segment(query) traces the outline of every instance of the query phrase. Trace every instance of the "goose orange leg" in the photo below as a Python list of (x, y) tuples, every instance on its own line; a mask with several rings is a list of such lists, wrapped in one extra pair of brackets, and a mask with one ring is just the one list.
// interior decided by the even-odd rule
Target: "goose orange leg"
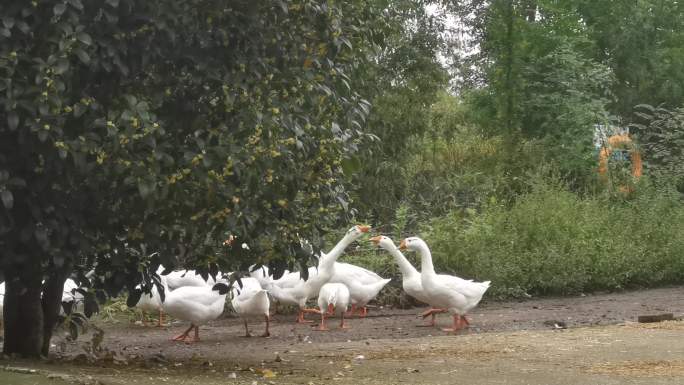
[(352, 304), (351, 307), (351, 309), (346, 313), (347, 317), (349, 317), (353, 316), (353, 315), (356, 310), (356, 304)]
[(348, 329), (350, 328), (346, 322), (344, 317), (345, 315), (343, 311), (341, 314), (341, 318), (340, 329)]
[(307, 320), (304, 318), (304, 314), (307, 313), (316, 313), (320, 312), (316, 309), (309, 309), (305, 308), (300, 310), (298, 314), (297, 323), (310, 323), (314, 321)]
[(199, 331), (198, 326), (195, 326), (195, 328), (194, 339), (189, 341), (190, 342), (198, 342), (200, 340), (199, 335)]
[(453, 318), (453, 324), (452, 328), (442, 328), (442, 331), (449, 332), (454, 332), (464, 328), (463, 322), (462, 320), (462, 316), (454, 313)]
[(247, 320), (243, 320), (245, 328), (245, 336), (243, 337), (252, 337), (251, 333), (249, 332)]
[[(194, 342), (199, 341), (198, 331), (198, 327), (193, 324), (191, 324), (189, 328), (183, 333), (171, 339), (174, 341)], [(195, 331), (195, 334), (194, 339), (187, 340), (190, 332), (194, 327)]]
[(269, 315), (265, 315), (266, 328), (264, 333), (260, 336), (263, 337), (270, 337), (270, 333), (269, 328), (270, 319)]
[(429, 323), (422, 325), (425, 326), (435, 326), (435, 318), (436, 314), (441, 313), (447, 312), (447, 309), (439, 308), (432, 308), (422, 313), (421, 315), (424, 319), (428, 317), (429, 316), (431, 316), (431, 320)]
[(320, 311), (321, 317), (321, 321), (320, 325), (314, 329), (320, 331), (325, 331), (330, 330), (326, 327), (325, 322), (326, 312)]

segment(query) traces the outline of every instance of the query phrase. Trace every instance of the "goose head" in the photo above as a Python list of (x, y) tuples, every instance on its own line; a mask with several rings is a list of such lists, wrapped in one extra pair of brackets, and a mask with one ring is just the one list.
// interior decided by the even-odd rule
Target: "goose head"
[(409, 237), (402, 240), (399, 247), (400, 250), (409, 250), (416, 251), (422, 248), (426, 245), (424, 241), (421, 239), (417, 237)]
[(348, 230), (345, 234), (341, 242), (342, 242), (346, 245), (354, 241), (360, 237), (364, 234), (370, 231), (371, 227), (367, 225), (355, 225)]
[(360, 236), (365, 233), (367, 233), (370, 231), (371, 227), (367, 225), (355, 225), (347, 231), (347, 235), (351, 235), (352, 234), (356, 236)]
[(396, 248), (396, 247), (391, 238), (385, 236), (379, 235), (381, 236), (377, 236), (370, 238), (370, 241), (374, 243), (375, 245), (387, 250), (392, 250)]

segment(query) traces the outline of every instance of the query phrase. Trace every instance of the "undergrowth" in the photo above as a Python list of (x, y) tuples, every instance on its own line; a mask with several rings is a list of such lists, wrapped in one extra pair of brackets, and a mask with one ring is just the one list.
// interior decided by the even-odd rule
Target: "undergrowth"
[[(683, 282), (684, 277), (684, 206), (681, 195), (675, 189), (657, 188), (645, 180), (628, 198), (618, 192), (580, 194), (572, 191), (557, 178), (539, 177), (530, 181), (530, 188), (512, 203), (498, 202), (493, 198), (479, 211), (452, 210), (423, 224), (420, 230), (403, 236), (416, 235), (425, 239), (431, 249), (437, 271), (480, 280), (492, 280), (487, 298), (506, 298), (533, 295), (563, 295), (604, 290), (651, 287)], [(374, 249), (369, 242), (362, 240), (357, 250), (351, 250), (341, 259), (365, 267), (393, 280), (378, 296), (379, 303), (398, 305), (406, 304), (406, 299), (401, 297), (401, 276), (391, 256), (382, 250)], [(415, 266), (420, 267), (419, 258), (413, 253), (404, 253)], [(378, 232), (392, 236), (397, 245), (402, 237), (382, 229)]]

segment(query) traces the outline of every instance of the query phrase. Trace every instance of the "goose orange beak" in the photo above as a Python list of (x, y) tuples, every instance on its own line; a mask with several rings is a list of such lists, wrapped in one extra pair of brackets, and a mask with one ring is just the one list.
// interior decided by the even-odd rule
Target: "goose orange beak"
[(407, 249), (406, 240), (404, 239), (400, 242), (399, 249), (401, 250), (405, 250)]
[(357, 225), (357, 227), (362, 233), (366, 233), (370, 231), (371, 227), (367, 225)]
[(377, 245), (379, 245), (379, 243), (381, 240), (381, 236), (376, 236), (374, 237), (370, 237), (372, 238), (368, 239)]

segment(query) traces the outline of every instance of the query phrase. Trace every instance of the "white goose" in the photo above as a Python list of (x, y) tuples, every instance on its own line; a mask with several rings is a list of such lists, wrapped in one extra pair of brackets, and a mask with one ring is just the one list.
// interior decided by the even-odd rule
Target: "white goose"
[[(163, 305), (156, 285), (153, 285), (150, 293), (142, 293), (139, 300), (135, 306), (143, 312), (143, 321), (144, 319), (144, 312), (158, 312), (159, 316), (157, 326), (162, 328), (163, 324)], [(136, 288), (137, 290), (141, 290), (141, 285), (137, 285)], [(161, 279), (164, 280), (165, 279), (162, 275)]]
[[(207, 286), (184, 286), (172, 291), (168, 290), (168, 286), (165, 280), (163, 280), (165, 294), (165, 298), (162, 305), (163, 310), (173, 317), (191, 323), (190, 327), (183, 333), (173, 338), (176, 341), (181, 341), (194, 342), (199, 341), (199, 337), (198, 326), (202, 325), (219, 317), (222, 313), (224, 308), (226, 295), (230, 289), (226, 283), (217, 283), (213, 287)], [(194, 327), (195, 331), (194, 337), (189, 337), (189, 333)]]
[(266, 327), (265, 332), (260, 336), (265, 337), (270, 336), (269, 327), (269, 311), (270, 303), (267, 291), (263, 289), (261, 285), (257, 279), (250, 277), (240, 278), (241, 288), (237, 282), (233, 283), (231, 304), (238, 315), (243, 319), (245, 327), (246, 337), (251, 337), (248, 326), (247, 317), (263, 316), (266, 323)]
[(3, 283), (0, 283), (0, 324), (3, 324), (4, 320), (4, 314), (3, 316), (5, 290), (5, 282), (1, 282)]
[(434, 268), (430, 251), (426, 243), (418, 237), (410, 237), (401, 241), (399, 248), (417, 251), (421, 258), (421, 284), (428, 298), (428, 303), (434, 306), (447, 309), (453, 315), (453, 327), (441, 329), (445, 331), (455, 331), (465, 327), (469, 322), (465, 317), (466, 313), (478, 304), (490, 285), (490, 281), (480, 282), (474, 282), (454, 276), (436, 274)]
[[(161, 264), (157, 270), (157, 274), (165, 278), (167, 284), (170, 290), (175, 290), (181, 287), (188, 286), (194, 286), (198, 287), (207, 286), (212, 286), (217, 282), (210, 275), (206, 281), (205, 281), (203, 277), (195, 272), (195, 270), (183, 270), (173, 271), (166, 275), (161, 275), (165, 269)], [(218, 276), (221, 276), (220, 272)]]
[[(298, 272), (289, 274), (283, 283), (287, 283), (287, 286), (273, 285), (279, 287), (273, 287), (269, 290), (274, 297), (279, 296), (288, 303), (296, 303), (300, 310), (298, 315), (297, 322), (311, 322), (304, 319), (304, 313), (318, 313), (317, 309), (308, 309), (305, 307), (308, 299), (315, 298), (318, 294), (321, 287), (331, 279), (334, 274), (334, 265), (338, 257), (341, 255), (348, 245), (370, 230), (370, 226), (356, 225), (348, 230), (345, 235), (328, 254), (319, 259), (318, 268), (309, 267), (309, 278), (305, 281), (300, 278)], [(293, 280), (297, 277), (296, 281)]]
[(328, 329), (325, 324), (325, 317), (328, 315), (339, 314), (341, 318), (340, 329), (347, 329), (348, 327), (345, 321), (344, 316), (350, 301), (350, 293), (348, 289), (344, 284), (338, 283), (327, 283), (321, 287), (318, 297), (318, 305), (321, 316), (321, 322), (317, 330), (323, 331)]
[[(256, 279), (263, 289), (267, 290), (273, 280), (272, 276), (269, 272), (268, 266), (264, 265), (260, 266), (259, 268), (255, 268), (255, 265), (250, 265), (248, 270), (250, 277)], [(287, 272), (283, 274), (284, 276)]]
[[(251, 276), (259, 280), (263, 289), (267, 290), (270, 295), (275, 300), (277, 304), (286, 304), (298, 306), (299, 304), (299, 299), (293, 295), (292, 289), (299, 284), (301, 284), (302, 280), (300, 276), (300, 272), (293, 272), (285, 271), (282, 277), (276, 280), (273, 279), (272, 275), (267, 279), (263, 277), (259, 278), (255, 277), (254, 272), (250, 273)], [(309, 267), (309, 276), (317, 275), (317, 267)], [(257, 269), (258, 273), (261, 269)]]
[[(424, 290), (421, 281), (421, 274), (405, 257), (388, 236), (377, 236), (369, 239), (374, 243), (389, 252), (394, 258), (399, 268), (402, 275), (402, 286), (404, 291), (410, 296), (420, 301), (431, 305), (430, 300), (427, 294)], [(445, 309), (439, 309), (434, 307), (422, 314), (423, 318), (432, 315), (431, 322), (426, 326), (435, 326), (435, 314), (448, 311)]]
[(378, 282), (384, 280), (384, 279), (376, 273), (367, 269), (352, 264), (341, 262), (335, 262), (335, 272), (336, 276), (351, 276), (358, 280), (361, 283), (366, 284), (370, 284)]
[(391, 281), (391, 279), (385, 279), (369, 284), (364, 284), (351, 275), (342, 275), (330, 280), (336, 283), (341, 283), (348, 287), (350, 293), (352, 306), (348, 315), (352, 315), (357, 309), (360, 309), (360, 317), (366, 317), (368, 311), (366, 305), (374, 298), (375, 298), (385, 285)]
[[(347, 287), (350, 293), (351, 301), (352, 306), (349, 315), (353, 314), (357, 308), (360, 308), (360, 316), (364, 318), (367, 314), (367, 309), (366, 304), (376, 296), (391, 279), (384, 279), (378, 275), (366, 269), (353, 265), (345, 263), (333, 263), (333, 273), (330, 282), (335, 283), (342, 283)], [(330, 255), (324, 255), (321, 259), (326, 260)]]

